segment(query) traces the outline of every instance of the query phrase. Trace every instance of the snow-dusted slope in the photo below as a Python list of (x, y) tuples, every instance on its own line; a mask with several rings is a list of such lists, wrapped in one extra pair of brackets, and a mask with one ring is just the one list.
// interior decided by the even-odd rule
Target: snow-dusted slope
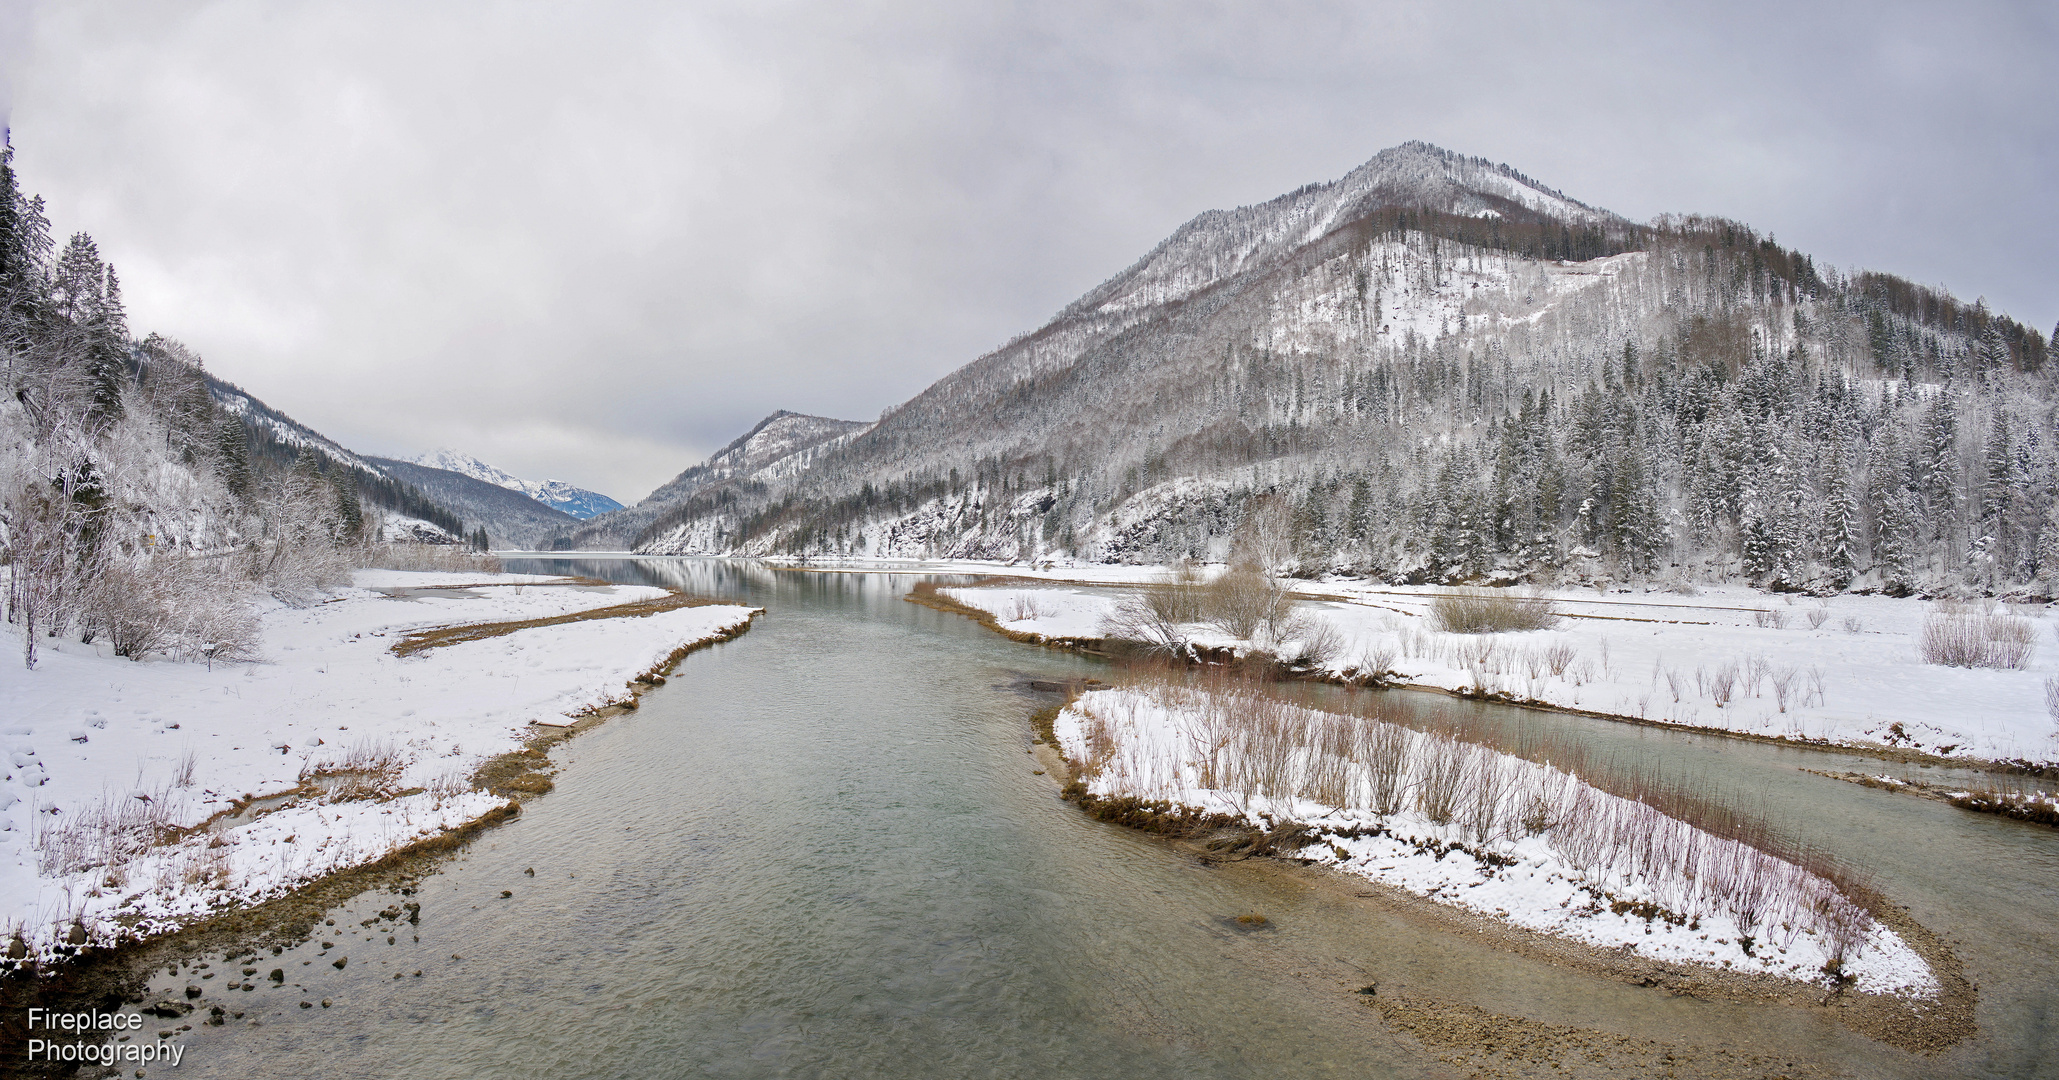
[(780, 409), (701, 463), (689, 468), (639, 502), (636, 506), (597, 516), (571, 538), (572, 545), (588, 550), (630, 547), (653, 521), (681, 506), (702, 491), (727, 482), (774, 484), (796, 477), (823, 454), (844, 445), (870, 427), (867, 423), (794, 413)]
[(457, 473), (522, 494), (548, 507), (582, 520), (609, 511), (621, 508), (621, 504), (608, 497), (559, 480), (530, 481), (519, 478), (466, 453), (446, 448), (438, 449), (402, 460), (410, 464)]

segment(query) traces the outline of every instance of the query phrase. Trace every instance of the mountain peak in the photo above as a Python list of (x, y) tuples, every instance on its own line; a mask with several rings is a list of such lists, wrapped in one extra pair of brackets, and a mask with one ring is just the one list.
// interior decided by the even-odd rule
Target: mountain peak
[(461, 474), (513, 491), (519, 492), (562, 512), (583, 520), (604, 512), (620, 508), (621, 504), (606, 496), (558, 480), (530, 481), (516, 477), (467, 453), (449, 448), (439, 448), (401, 461)]

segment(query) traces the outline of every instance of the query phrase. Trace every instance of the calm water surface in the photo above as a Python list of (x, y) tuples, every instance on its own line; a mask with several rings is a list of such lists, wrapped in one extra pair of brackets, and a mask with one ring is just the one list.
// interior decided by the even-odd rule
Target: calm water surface
[[(326, 957), (316, 941), (260, 966), (286, 965), (296, 987), (250, 991), (245, 1020), (192, 1030), (181, 1076), (549, 1077), (1400, 1077), (1465, 1075), (1384, 1028), (1350, 989), (1360, 984), (1720, 1052), (1780, 1053), (1835, 1062), (1855, 1076), (2059, 1076), (2051, 1008), (2059, 967), (2059, 834), (1801, 773), (1864, 767), (1859, 759), (1459, 703), (1422, 701), (1419, 707), (1474, 710), (1485, 723), (1564, 726), (1629, 768), (1653, 762), (1751, 794), (1796, 832), (1876, 871), (1882, 889), (1954, 939), (1981, 991), (1981, 1036), (1938, 1059), (1914, 1059), (1854, 1035), (1818, 1013), (1693, 1001), (1584, 976), (1440, 932), (1253, 867), (1204, 868), (1145, 837), (1089, 820), (1061, 801), (1028, 752), (1028, 714), (1056, 698), (1024, 689), (1024, 679), (1101, 673), (1090, 660), (1012, 643), (967, 621), (902, 601), (916, 577), (792, 572), (708, 560), (534, 561), (508, 568), (680, 585), (769, 608), (746, 636), (687, 658), (667, 687), (560, 749), (558, 788), (423, 881), (419, 928), (402, 923), (394, 944), (359, 923), (396, 899), (375, 893), (337, 910)], [(1265, 932), (1240, 930), (1233, 916), (1257, 911), (1273, 921)]]

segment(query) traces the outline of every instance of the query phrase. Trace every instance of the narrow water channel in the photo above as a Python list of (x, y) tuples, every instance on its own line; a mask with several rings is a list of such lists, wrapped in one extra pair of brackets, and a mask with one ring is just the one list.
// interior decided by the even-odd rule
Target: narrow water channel
[[(1979, 1036), (1936, 1058), (1914, 1058), (1849, 1032), (1818, 1010), (1700, 1001), (1598, 978), (1499, 950), (1251, 863), (1209, 870), (1150, 838), (1089, 820), (1059, 798), (1028, 752), (1030, 712), (1056, 699), (1027, 689), (1025, 679), (1099, 673), (1093, 661), (1010, 642), (968, 621), (902, 601), (915, 577), (795, 572), (706, 560), (512, 561), (508, 569), (677, 584), (769, 608), (746, 636), (687, 658), (667, 687), (560, 749), (558, 787), (422, 881), (419, 925), (359, 926), (395, 897), (369, 894), (336, 911), (326, 954), (317, 940), (262, 963), (290, 971), (289, 986), (251, 991), (243, 1019), (190, 1031), (180, 1077), (1396, 1077), (1473, 1075), (1452, 1053), (1385, 1026), (1358, 985), (1710, 1055), (1797, 1061), (1796, 1075), (2016, 1077), (2059, 1074), (2050, 1007), (2059, 984), (2059, 833), (1805, 774), (1862, 767), (1860, 759), (1426, 698), (1418, 707), (1476, 710), (1485, 723), (1563, 725), (1628, 767), (1654, 762), (1749, 793), (1796, 833), (1874, 871), (1879, 888), (1952, 940), (1980, 991)], [(1264, 913), (1262, 931), (1234, 919)]]

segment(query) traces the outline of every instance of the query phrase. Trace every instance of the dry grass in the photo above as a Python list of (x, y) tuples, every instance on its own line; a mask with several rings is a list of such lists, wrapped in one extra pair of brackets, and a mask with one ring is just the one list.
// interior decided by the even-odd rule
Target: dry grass
[(417, 543), (380, 543), (369, 546), (362, 561), (366, 568), (409, 571), (498, 574), (502, 572), (504, 566), (498, 557), (475, 551), (467, 546)]
[(1919, 640), (1919, 652), (1924, 663), (1971, 668), (2023, 669), (2029, 666), (2036, 639), (2034, 625), (2028, 620), (2020, 617), (1983, 611), (1964, 604), (1940, 603), (1925, 619)]
[(1556, 625), (1558, 618), (1549, 600), (1539, 596), (1519, 594), (1503, 589), (1479, 588), (1459, 588), (1434, 596), (1430, 602), (1430, 616), (1437, 629), (1452, 633), (1486, 633), (1542, 630)]
[[(1719, 911), (1731, 913), (1748, 936), (1811, 929), (1823, 936), (1835, 959), (1856, 948), (1869, 924), (1864, 908), (1877, 901), (1864, 882), (1823, 853), (1794, 844), (1764, 816), (1727, 797), (1653, 771), (1625, 773), (1592, 758), (1571, 736), (1527, 729), (1500, 739), (1470, 727), (1415, 727), (1416, 718), (1384, 697), (1359, 698), (1352, 713), (1321, 712), (1286, 699), (1275, 689), (1222, 674), (1156, 669), (1131, 674), (1126, 695), (1095, 700), (1086, 713), (1084, 775), (1107, 780), (1117, 796), (1177, 802), (1195, 786), (1243, 799), (1289, 797), (1386, 816), (1411, 809), (1483, 846), (1539, 834), (1572, 865), (1599, 881), (1641, 882), (1656, 891), (1653, 909), (1689, 919)], [(1164, 708), (1183, 718), (1185, 744), (1138, 739), (1137, 710)], [(1774, 669), (1759, 676), (1793, 694), (1801, 678), (1790, 669)]]
[(441, 647), (502, 636), (527, 629), (602, 619), (644, 617), (682, 608), (726, 604), (732, 601), (694, 597), (683, 593), (675, 593), (664, 597), (549, 617), (505, 622), (469, 624), (434, 628), (411, 633), (389, 649), (396, 657), (407, 657)]

